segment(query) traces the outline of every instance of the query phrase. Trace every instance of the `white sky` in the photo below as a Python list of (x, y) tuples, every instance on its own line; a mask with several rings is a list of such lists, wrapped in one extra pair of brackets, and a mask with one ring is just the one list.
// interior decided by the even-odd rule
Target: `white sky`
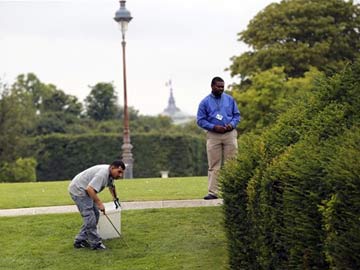
[[(155, 115), (161, 113), (167, 105), (170, 90), (164, 84), (171, 78), (177, 107), (190, 114), (195, 115), (199, 101), (210, 92), (210, 82), (213, 76), (222, 76), (227, 85), (238, 80), (230, 77), (230, 72), (224, 71), (231, 63), (230, 58), (247, 50), (246, 46), (238, 41), (238, 33), (246, 29), (248, 23), (256, 14), (272, 2), (281, 1), (261, 0), (128, 0), (125, 5), (133, 17), (126, 35), (126, 52), (128, 104), (144, 114)], [(123, 105), (123, 91), (121, 33), (113, 18), (119, 7), (118, 1), (114, 0), (0, 0), (0, 79), (11, 84), (18, 74), (31, 72), (35, 73), (42, 82), (54, 84), (68, 94), (77, 96), (82, 103), (90, 91), (89, 86), (100, 82), (114, 82), (119, 100), (119, 104)]]

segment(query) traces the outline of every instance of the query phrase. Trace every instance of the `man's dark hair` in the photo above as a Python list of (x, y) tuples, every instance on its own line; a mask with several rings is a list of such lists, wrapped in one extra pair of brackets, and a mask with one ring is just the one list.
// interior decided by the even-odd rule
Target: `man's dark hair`
[(121, 160), (115, 160), (109, 165), (117, 168), (121, 167), (123, 170), (125, 170), (125, 166), (126, 167), (123, 161)]
[(218, 77), (214, 77), (211, 82), (211, 86), (212, 86), (217, 82), (224, 82), (224, 80), (222, 78)]

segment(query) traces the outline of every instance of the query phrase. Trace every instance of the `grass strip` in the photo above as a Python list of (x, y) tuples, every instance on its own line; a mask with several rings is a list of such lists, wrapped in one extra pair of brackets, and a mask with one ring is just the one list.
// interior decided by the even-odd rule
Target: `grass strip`
[(94, 251), (87, 249), (76, 250), (72, 247), (73, 239), (81, 225), (81, 219), (79, 214), (62, 214), (14, 217), (0, 217), (1, 250), (0, 263), (0, 269), (24, 270), (43, 269), (51, 270), (88, 269), (117, 270), (128, 269), (136, 270), (155, 269), (169, 269), (173, 270), (182, 269), (212, 269), (216, 270), (227, 269), (227, 262), (226, 241), (223, 226), (223, 215), (221, 207), (205, 207), (201, 208), (191, 208), (140, 210), (122, 212), (122, 237), (103, 241), (109, 249), (104, 251)]
[[(207, 192), (207, 177), (184, 177), (182, 178), (169, 178), (165, 179), (157, 178), (125, 180), (116, 180), (116, 188), (121, 201), (177, 200), (184, 199), (198, 199), (203, 197)], [(0, 209), (25, 208), (29, 207), (50, 206), (68, 205), (73, 203), (68, 193), (67, 188), (71, 181), (55, 181), (51, 182), (15, 183), (0, 183)], [(101, 199), (105, 202), (111, 201), (111, 196), (107, 190), (103, 190), (99, 195)]]

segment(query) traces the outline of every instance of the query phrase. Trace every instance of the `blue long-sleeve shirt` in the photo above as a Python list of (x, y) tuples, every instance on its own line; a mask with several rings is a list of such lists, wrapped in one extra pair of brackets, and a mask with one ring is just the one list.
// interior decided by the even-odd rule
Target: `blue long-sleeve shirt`
[(197, 124), (202, 128), (211, 131), (215, 125), (219, 125), (224, 126), (230, 123), (235, 129), (241, 118), (240, 112), (234, 99), (229, 95), (225, 93), (222, 93), (221, 97), (217, 98), (212, 94), (210, 94), (203, 99), (200, 103), (198, 108), (197, 117)]

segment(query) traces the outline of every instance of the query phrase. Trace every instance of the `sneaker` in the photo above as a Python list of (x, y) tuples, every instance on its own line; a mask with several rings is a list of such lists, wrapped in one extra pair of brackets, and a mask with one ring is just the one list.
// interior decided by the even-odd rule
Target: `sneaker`
[(204, 200), (208, 200), (217, 199), (218, 197), (217, 196), (212, 194), (209, 194), (205, 196), (204, 199)]
[(85, 240), (76, 240), (73, 245), (75, 249), (76, 248), (85, 248), (90, 247), (90, 244)]
[(93, 250), (103, 250), (107, 249), (105, 245), (104, 244), (100, 242), (101, 243), (99, 243), (94, 246), (90, 248)]

